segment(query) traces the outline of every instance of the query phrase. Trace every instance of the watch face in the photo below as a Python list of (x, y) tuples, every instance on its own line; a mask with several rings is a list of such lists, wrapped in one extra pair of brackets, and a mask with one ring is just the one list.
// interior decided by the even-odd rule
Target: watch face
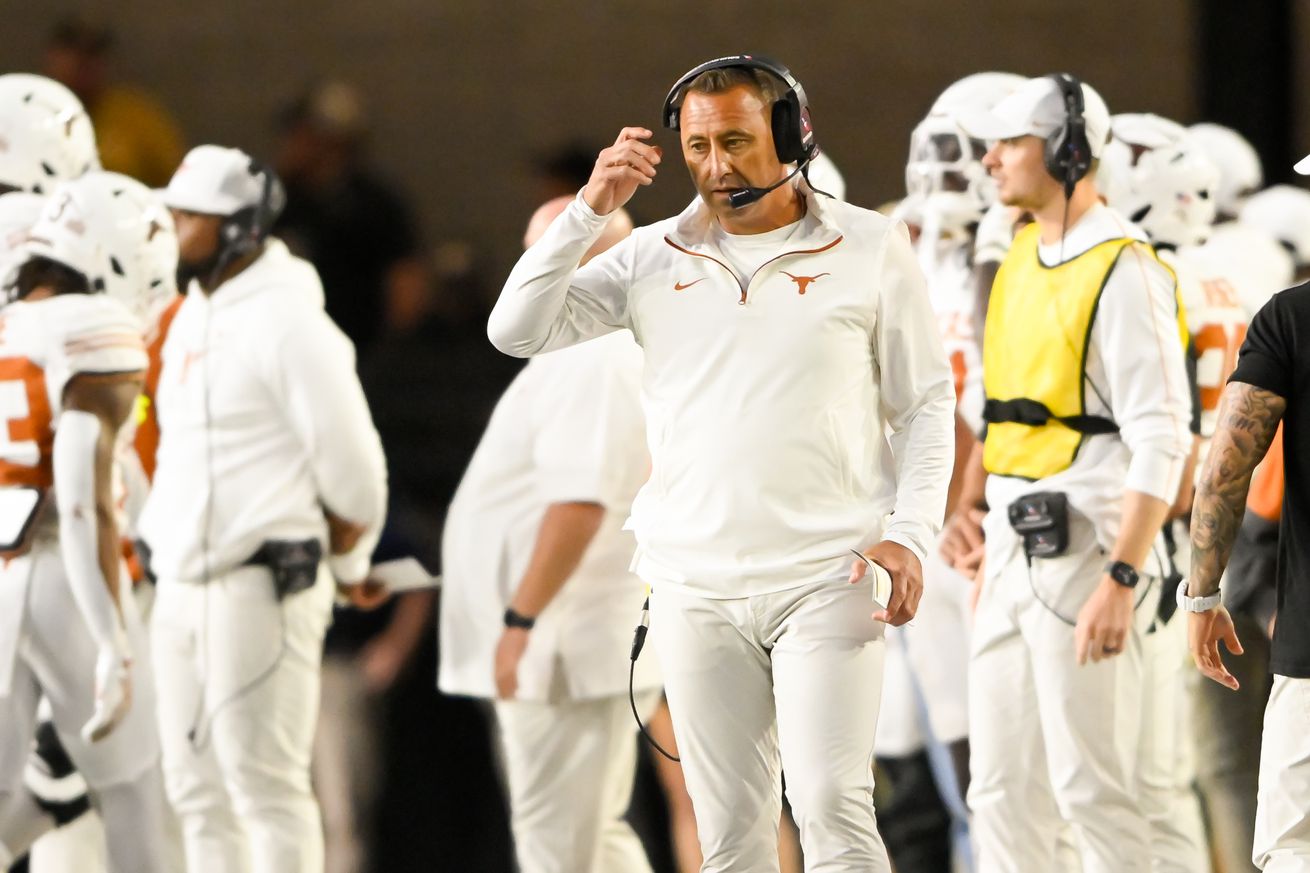
[(1117, 583), (1127, 587), (1132, 588), (1136, 586), (1139, 577), (1137, 571), (1125, 562), (1113, 562), (1108, 569), (1109, 574)]

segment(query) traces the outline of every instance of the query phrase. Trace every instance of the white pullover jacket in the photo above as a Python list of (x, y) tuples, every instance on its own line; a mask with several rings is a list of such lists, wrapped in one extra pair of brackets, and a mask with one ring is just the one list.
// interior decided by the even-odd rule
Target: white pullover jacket
[(699, 198), (680, 215), (639, 230), (579, 270), (578, 262), (607, 224), (579, 196), (513, 269), (489, 322), (489, 338), (503, 352), (522, 357), (560, 348), (627, 327), (646, 352), (642, 394), (653, 470), (628, 521), (637, 536), (636, 573), (652, 584), (674, 584), (705, 597), (732, 598), (773, 592), (846, 575), (854, 549), (886, 538), (903, 544), (922, 558), (941, 524), (953, 458), (955, 393), (925, 286), (904, 227), (871, 211), (815, 195), (802, 187), (808, 208), (800, 226), (743, 286), (716, 245), (716, 220)]
[(322, 309), (321, 284), (312, 266), (290, 254), (282, 242), (270, 240), (262, 256), (208, 297), (194, 285), (175, 318), (162, 352), (163, 366), (156, 400), (161, 432), (155, 480), (138, 527), (152, 552), (152, 567), (161, 580), (199, 582), (231, 570), (249, 559), (266, 539), (320, 539), (327, 555), (324, 508), (367, 529), (354, 551), (329, 561), (336, 578), (349, 583), (363, 581), (384, 520), (387, 498), (385, 457), (356, 373), (353, 346)]

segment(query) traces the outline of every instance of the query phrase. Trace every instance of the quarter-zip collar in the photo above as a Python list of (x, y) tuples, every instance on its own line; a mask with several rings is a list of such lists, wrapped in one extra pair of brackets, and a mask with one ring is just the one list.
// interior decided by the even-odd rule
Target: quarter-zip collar
[(666, 243), (684, 254), (713, 261), (721, 267), (739, 288), (741, 293), (739, 304), (746, 305), (750, 284), (765, 267), (789, 256), (820, 253), (836, 246), (842, 241), (843, 235), (821, 198), (803, 181), (797, 181), (796, 188), (805, 197), (807, 210), (802, 222), (809, 220), (815, 225), (813, 230), (797, 234), (791, 241), (787, 250), (763, 263), (743, 285), (727, 262), (714, 239), (713, 230), (714, 215), (698, 195), (677, 218), (673, 231), (665, 236)]
[[(711, 244), (711, 224), (714, 220), (713, 213), (698, 195), (678, 217), (673, 231), (665, 237), (678, 248), (685, 250), (700, 251), (706, 246)], [(828, 244), (841, 237), (842, 233), (826, 206), (829, 198), (818, 196), (803, 180), (798, 180), (795, 185), (806, 201), (806, 216), (818, 221), (812, 239), (809, 235), (799, 241), (803, 248), (817, 248)]]

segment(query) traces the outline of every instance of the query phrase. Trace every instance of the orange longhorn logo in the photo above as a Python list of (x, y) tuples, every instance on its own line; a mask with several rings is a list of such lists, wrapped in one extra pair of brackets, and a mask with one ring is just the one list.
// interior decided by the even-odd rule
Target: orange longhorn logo
[(795, 282), (797, 286), (799, 294), (804, 295), (809, 285), (821, 278), (831, 274), (826, 272), (813, 276), (796, 276), (784, 271), (780, 271), (785, 275)]

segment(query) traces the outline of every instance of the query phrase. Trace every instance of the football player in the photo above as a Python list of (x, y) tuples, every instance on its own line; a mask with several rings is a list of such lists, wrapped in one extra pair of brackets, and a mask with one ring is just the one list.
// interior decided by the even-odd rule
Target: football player
[[(1235, 362), (1248, 320), (1227, 272), (1207, 258), (1197, 257), (1197, 246), (1207, 238), (1213, 223), (1220, 172), (1181, 125), (1152, 114), (1119, 114), (1112, 118), (1112, 135), (1102, 160), (1102, 192), (1111, 206), (1140, 226), (1147, 234), (1160, 257), (1175, 272), (1188, 323), (1195, 388), (1193, 429), (1199, 449), (1213, 429), (1218, 396)], [(1176, 520), (1166, 526), (1165, 539), (1176, 576), (1162, 587), (1159, 613), (1144, 642), (1144, 727), (1137, 768), (1140, 802), (1151, 826), (1153, 871), (1194, 871), (1206, 869), (1203, 828), (1194, 793), (1195, 765), (1189, 742), (1175, 734), (1188, 700), (1183, 680), (1186, 623), (1176, 617), (1173, 593), (1186, 566), (1175, 544), (1187, 542), (1182, 521), (1190, 511), (1193, 471), (1186, 473), (1173, 514)]]
[(0, 445), (0, 539), (9, 559), (1, 571), (4, 625), (0, 630), (0, 734), (0, 794), (20, 795), (23, 768), (41, 694), (48, 698), (59, 738), (90, 788), (91, 799), (105, 821), (110, 871), (164, 871), (164, 802), (145, 634), (122, 578), (113, 483), (117, 435), (136, 400), (146, 362), (142, 334), (151, 287), (176, 256), (176, 240), (168, 213), (149, 190), (125, 176), (97, 171), (56, 188), (31, 229), (0, 322), (0, 415), (9, 420), (8, 439)]

